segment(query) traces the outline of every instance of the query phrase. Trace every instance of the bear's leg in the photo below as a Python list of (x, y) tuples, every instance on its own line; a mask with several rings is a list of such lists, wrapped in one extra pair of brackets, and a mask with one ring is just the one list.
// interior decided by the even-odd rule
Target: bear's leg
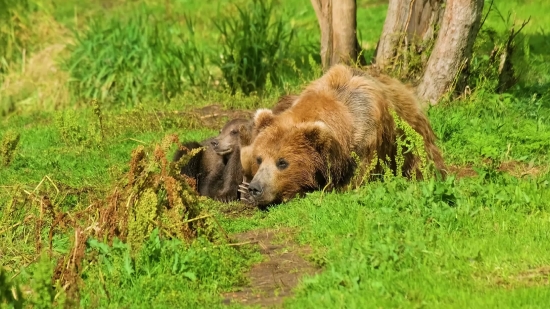
[(223, 174), (221, 175), (222, 185), (216, 195), (217, 199), (223, 202), (229, 202), (237, 199), (238, 197), (239, 182), (242, 177), (242, 170), (240, 160), (240, 151), (233, 151), (233, 153), (229, 154), (229, 157), (223, 171)]

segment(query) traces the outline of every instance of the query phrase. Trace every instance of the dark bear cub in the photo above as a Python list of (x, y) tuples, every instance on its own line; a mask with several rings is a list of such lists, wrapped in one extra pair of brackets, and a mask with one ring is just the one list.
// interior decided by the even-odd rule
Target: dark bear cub
[(207, 196), (214, 199), (226, 202), (232, 201), (239, 198), (238, 188), (242, 181), (243, 177), (240, 159), (240, 137), (241, 133), (247, 133), (250, 128), (251, 124), (249, 120), (241, 119), (235, 119), (228, 122), (222, 129), (217, 137), (206, 140), (200, 143), (196, 142), (190, 142), (183, 145), (185, 149), (179, 149), (174, 156), (174, 161), (178, 160), (189, 151), (198, 148), (203, 148), (200, 152), (195, 155), (186, 165), (182, 167), (181, 173), (196, 180), (197, 188), (198, 193), (202, 196)]

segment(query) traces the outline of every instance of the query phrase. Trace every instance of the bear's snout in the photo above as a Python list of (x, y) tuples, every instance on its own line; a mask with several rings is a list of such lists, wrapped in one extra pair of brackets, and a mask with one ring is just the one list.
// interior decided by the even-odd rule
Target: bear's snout
[(262, 187), (260, 183), (256, 181), (252, 181), (250, 184), (248, 189), (251, 196), (256, 199), (260, 197), (263, 193), (263, 191)]

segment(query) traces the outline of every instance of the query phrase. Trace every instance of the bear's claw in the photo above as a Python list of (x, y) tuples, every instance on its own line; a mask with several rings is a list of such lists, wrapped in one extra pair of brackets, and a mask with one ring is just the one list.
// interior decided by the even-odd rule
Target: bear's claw
[(248, 191), (249, 185), (249, 183), (245, 181), (244, 177), (243, 180), (243, 181), (239, 186), (238, 192), (242, 193), (241, 194), (241, 198), (240, 196), (241, 201), (251, 204), (255, 204), (254, 200), (250, 197), (249, 190)]

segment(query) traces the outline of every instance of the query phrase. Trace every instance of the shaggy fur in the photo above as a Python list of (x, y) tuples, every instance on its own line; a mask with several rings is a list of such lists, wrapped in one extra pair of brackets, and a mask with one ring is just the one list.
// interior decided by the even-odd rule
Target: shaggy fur
[[(419, 159), (410, 152), (404, 154), (405, 160), (402, 171), (396, 171), (395, 157), (397, 152), (396, 137), (402, 134), (396, 127), (390, 111), (394, 110), (398, 116), (406, 122), (423, 137), (425, 150), (437, 169), (444, 173), (444, 163), (439, 150), (435, 144), (435, 137), (428, 120), (410, 89), (395, 79), (382, 75), (374, 77), (365, 72), (337, 64), (319, 79), (313, 82), (298, 96), (290, 100), (289, 107), (277, 116), (270, 110), (258, 110), (255, 115), (253, 131), (257, 132), (252, 144), (241, 155), (245, 179), (250, 181), (249, 192), (251, 200), (256, 204), (263, 205), (285, 201), (299, 194), (327, 186), (336, 188), (348, 185), (357, 165), (350, 155), (354, 151), (361, 160), (361, 166), (368, 166), (375, 155), (382, 160), (390, 159), (386, 164), (396, 172), (408, 177), (414, 174), (418, 177), (422, 177), (418, 167)], [(372, 173), (381, 173), (383, 167), (379, 164)]]

